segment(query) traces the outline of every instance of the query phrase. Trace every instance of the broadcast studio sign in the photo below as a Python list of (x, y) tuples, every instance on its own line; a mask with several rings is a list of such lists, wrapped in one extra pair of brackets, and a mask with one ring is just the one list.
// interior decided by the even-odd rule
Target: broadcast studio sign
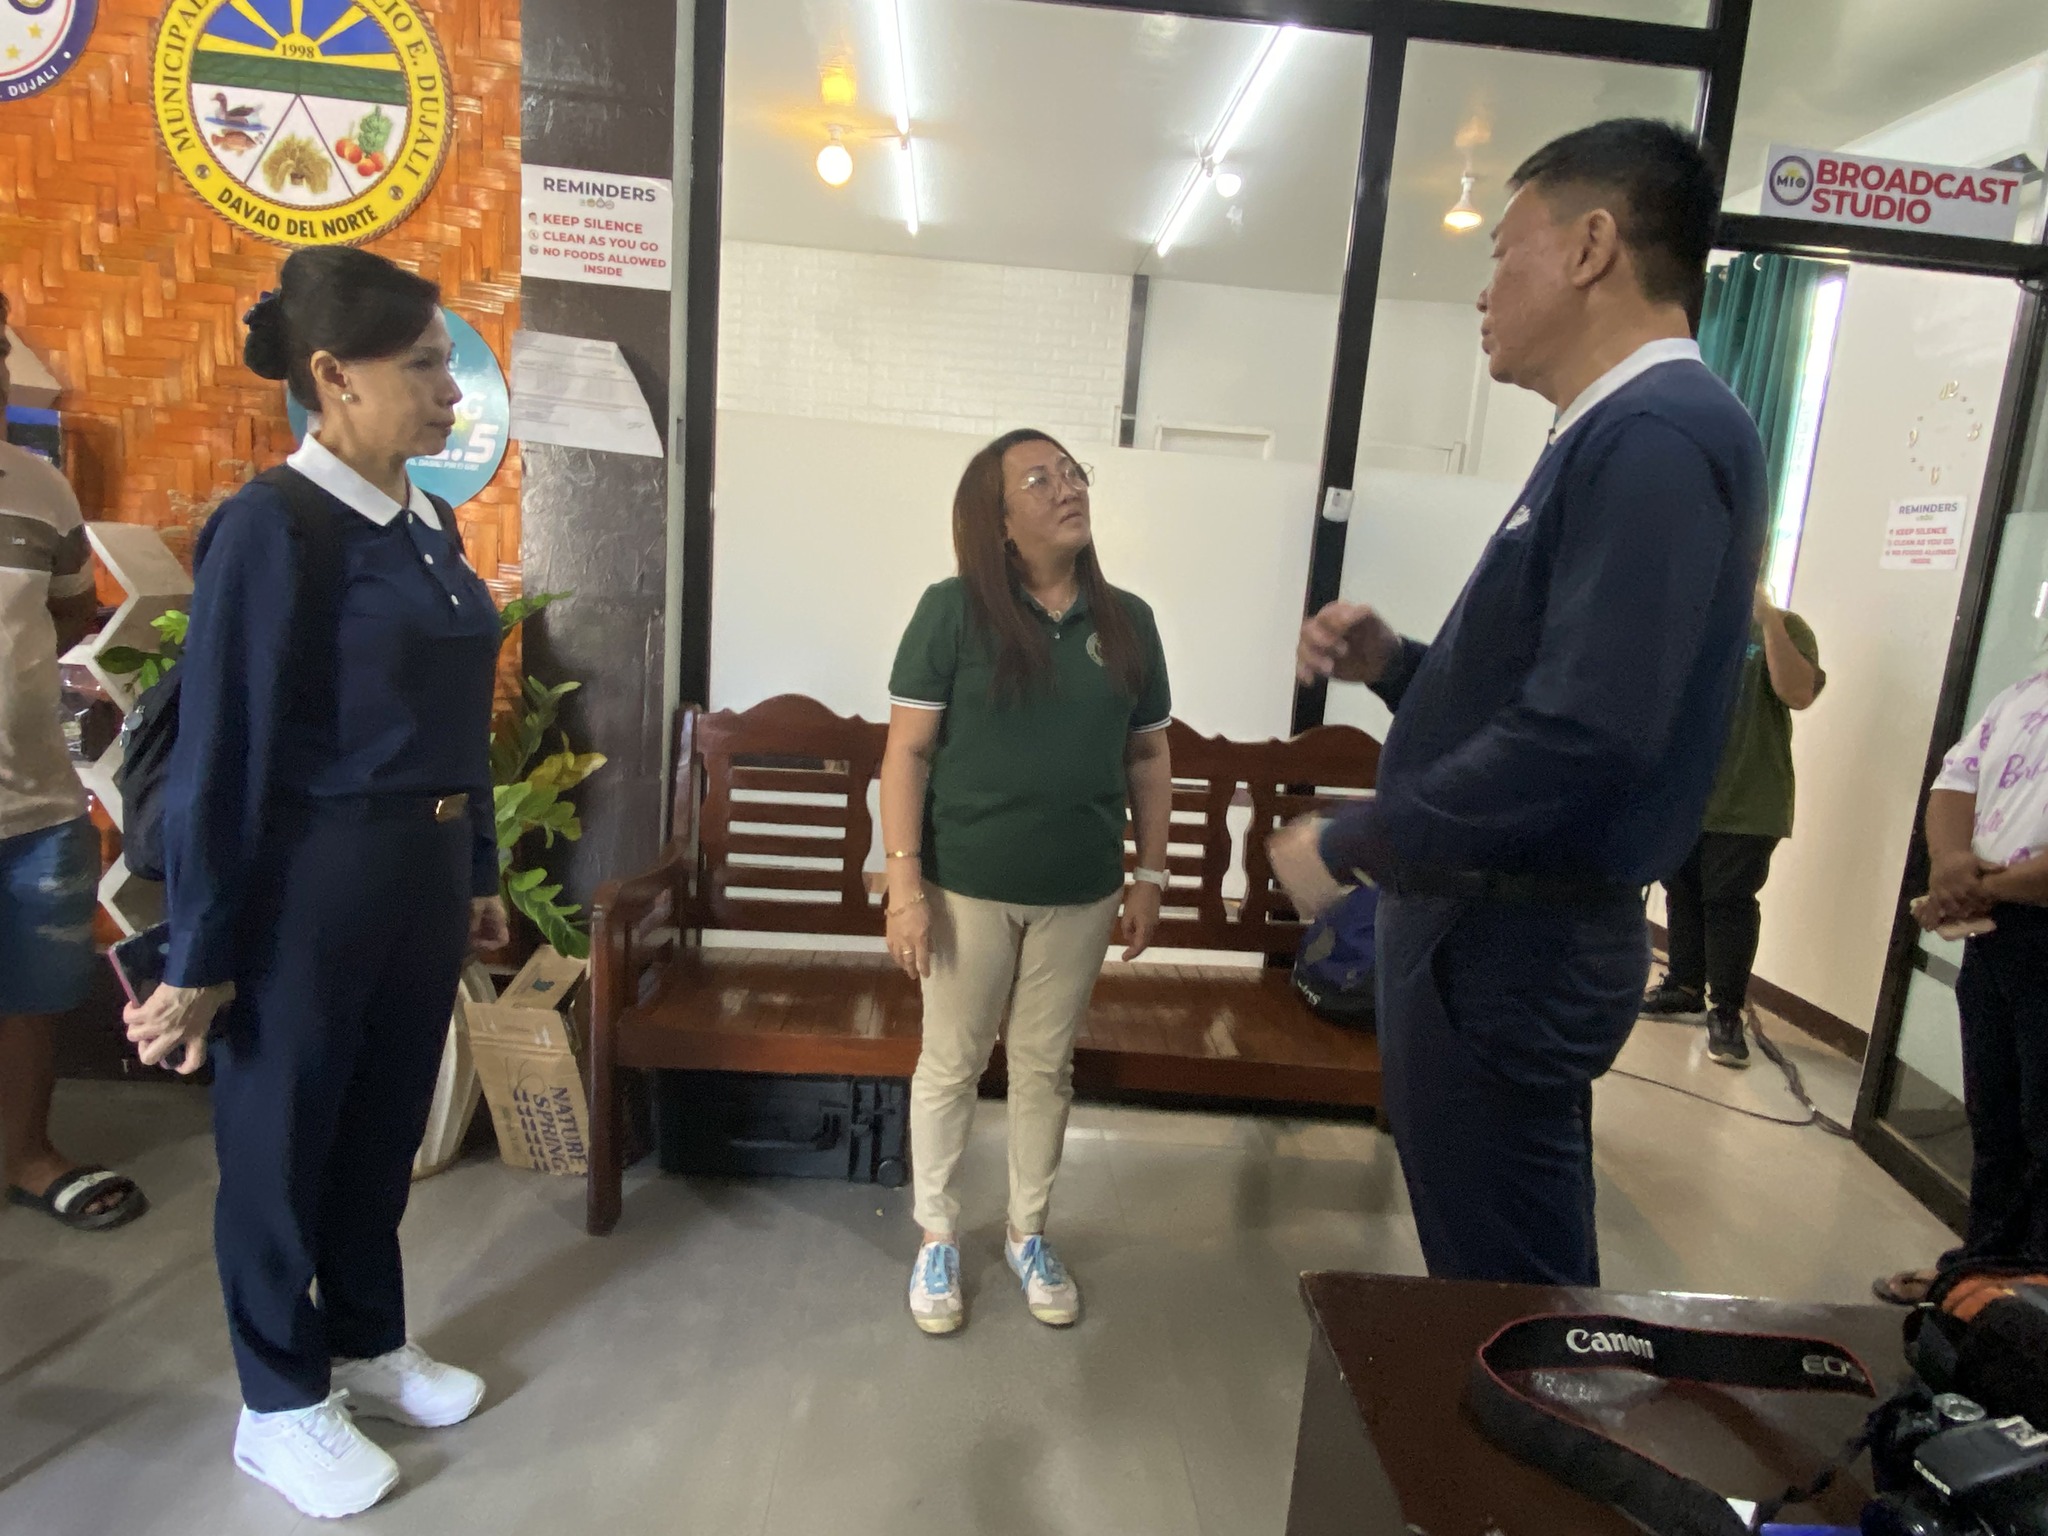
[(2004, 240), (2013, 238), (2021, 179), (2015, 172), (1888, 160), (1839, 152), (1772, 146), (1768, 154), (1761, 213), (1817, 221)]

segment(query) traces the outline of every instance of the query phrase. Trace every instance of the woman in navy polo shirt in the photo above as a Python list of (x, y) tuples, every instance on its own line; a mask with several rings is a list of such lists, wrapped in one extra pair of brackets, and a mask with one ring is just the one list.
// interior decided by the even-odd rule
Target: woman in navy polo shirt
[(465, 561), (450, 509), (409, 482), (406, 461), (443, 450), (460, 396), (436, 286), (364, 251), (302, 249), (249, 315), (245, 362), (260, 377), (283, 380), (318, 422), (284, 470), (257, 479), (220, 507), (201, 536), (165, 825), (171, 941), (165, 984), (127, 1015), (146, 1064), (182, 1051), (178, 1071), (199, 1068), (214, 1012), (232, 999), (215, 1057), (216, 1251), (244, 1401), (234, 1459), (309, 1515), (333, 1518), (369, 1507), (398, 1481), (397, 1463), (357, 1431), (347, 1411), (428, 1427), (466, 1419), (484, 1394), (477, 1376), (435, 1362), (407, 1342), (398, 1230), (466, 952), (505, 941), (487, 755), (499, 630), (492, 597)]

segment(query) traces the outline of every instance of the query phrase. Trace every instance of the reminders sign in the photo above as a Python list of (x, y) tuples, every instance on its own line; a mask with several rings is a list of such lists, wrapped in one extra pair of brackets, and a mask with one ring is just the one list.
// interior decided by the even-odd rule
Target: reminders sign
[(1769, 149), (1761, 209), (1763, 214), (1847, 224), (2006, 240), (2013, 238), (2021, 178), (2012, 172), (1913, 163), (1774, 145)]
[(1880, 564), (1883, 569), (1952, 570), (1958, 565), (1968, 518), (1969, 499), (1961, 496), (1894, 502), (1886, 526)]
[(524, 164), (522, 168), (522, 276), (664, 290), (671, 287), (672, 187), (668, 180)]

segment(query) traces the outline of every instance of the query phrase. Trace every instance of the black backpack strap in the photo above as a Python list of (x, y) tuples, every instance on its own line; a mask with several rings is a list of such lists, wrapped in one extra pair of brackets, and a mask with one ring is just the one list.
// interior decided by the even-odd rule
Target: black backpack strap
[(1468, 1376), (1465, 1402), (1475, 1421), (1493, 1444), (1596, 1500), (1617, 1506), (1658, 1536), (1742, 1536), (1749, 1528), (1722, 1495), (1569, 1416), (1554, 1402), (1508, 1380), (1509, 1373), (1626, 1369), (1668, 1380), (1773, 1390), (1876, 1396), (1876, 1386), (1867, 1368), (1843, 1346), (1817, 1338), (1734, 1333), (1660, 1325), (1625, 1316), (1552, 1314), (1527, 1318), (1506, 1325), (1479, 1349)]
[(434, 493), (426, 492), (428, 499), (435, 511), (442, 530), (458, 555), (467, 563), (467, 555), (461, 530), (450, 503)]
[(254, 478), (279, 493), (289, 520), (298, 559), (297, 584), (300, 629), (294, 639), (301, 683), (312, 696), (303, 700), (316, 714), (332, 697), (337, 649), (341, 591), (344, 580), (341, 532), (332, 498), (289, 464), (276, 466)]

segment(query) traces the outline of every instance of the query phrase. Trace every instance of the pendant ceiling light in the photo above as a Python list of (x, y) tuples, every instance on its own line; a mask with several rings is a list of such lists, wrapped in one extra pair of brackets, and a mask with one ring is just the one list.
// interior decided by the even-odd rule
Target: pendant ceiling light
[(1446, 228), (1456, 233), (1466, 233), (1480, 226), (1484, 221), (1484, 217), (1471, 200), (1475, 179), (1474, 174), (1466, 173), (1461, 178), (1461, 194), (1457, 202), (1444, 214), (1442, 222)]
[(840, 140), (840, 130), (836, 126), (830, 130), (831, 141), (819, 151), (816, 160), (816, 170), (821, 179), (829, 186), (837, 187), (845, 185), (853, 175), (853, 161), (850, 152)]

